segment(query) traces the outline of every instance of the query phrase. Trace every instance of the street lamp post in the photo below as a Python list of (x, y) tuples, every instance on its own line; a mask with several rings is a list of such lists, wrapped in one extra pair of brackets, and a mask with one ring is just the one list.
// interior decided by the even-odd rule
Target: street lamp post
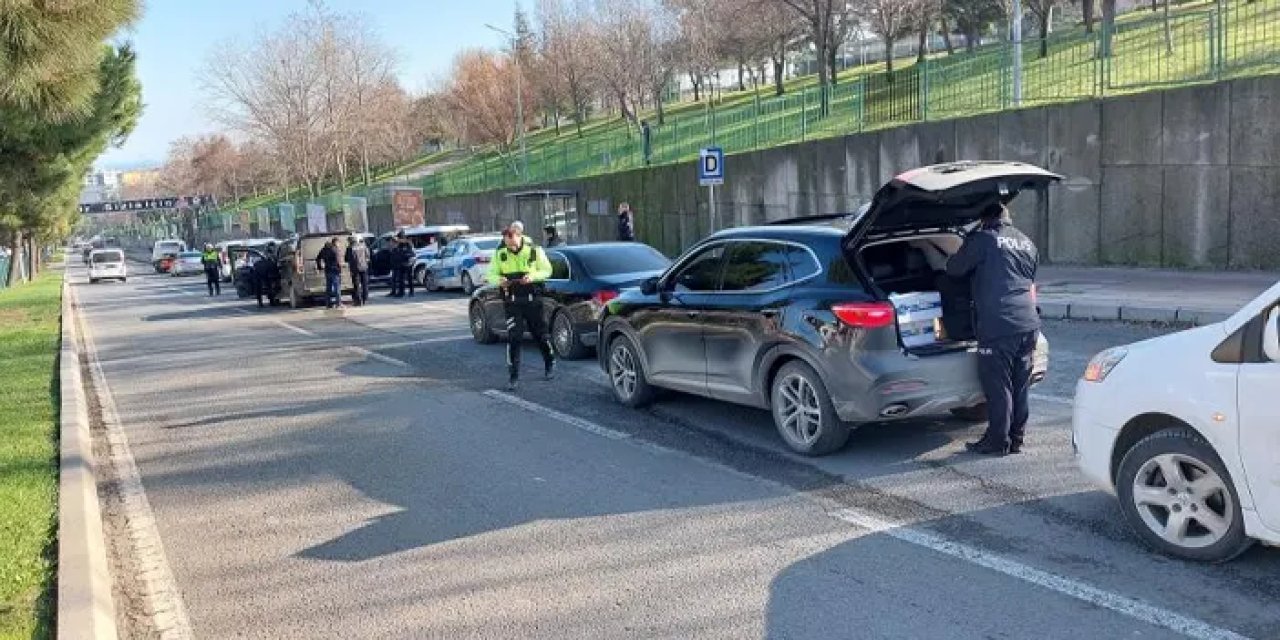
[(510, 38), (511, 42), (512, 54), (516, 72), (516, 91), (517, 125), (521, 158), (521, 179), (528, 180), (528, 168), (523, 109), (522, 84), (517, 37), (507, 30), (485, 23), (485, 27)]

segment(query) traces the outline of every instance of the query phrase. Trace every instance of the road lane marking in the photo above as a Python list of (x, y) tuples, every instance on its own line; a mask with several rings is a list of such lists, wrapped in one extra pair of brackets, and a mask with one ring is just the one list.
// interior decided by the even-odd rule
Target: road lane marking
[(912, 527), (893, 524), (861, 511), (850, 509), (842, 509), (828, 515), (844, 522), (977, 565), (1085, 602), (1123, 614), (1151, 625), (1168, 629), (1193, 638), (1208, 640), (1248, 640), (1246, 636), (1130, 597), (1095, 587), (1086, 583), (1044, 571), (948, 538)]
[(398, 359), (383, 355), (362, 347), (352, 345), (344, 347), (345, 349), (356, 354), (385, 363), (405, 368), (412, 368), (411, 365)]
[(162, 640), (188, 640), (194, 637), (188, 615), (175, 578), (169, 565), (157, 524), (128, 441), (97, 353), (89, 322), (83, 316), (75, 294), (71, 289), (73, 313), (78, 324), (82, 347), (107, 440), (110, 462), (115, 473), (135, 561), (141, 572), (140, 579), (154, 627)]
[(281, 327), (302, 335), (310, 337), (317, 337), (318, 334), (306, 329), (291, 324), (281, 320), (273, 320), (274, 323)]
[(627, 440), (631, 438), (631, 434), (605, 427), (591, 421), (567, 414), (498, 390), (491, 389), (483, 392), (483, 395), (502, 401), (564, 423), (586, 432), (615, 440)]
[(1029, 399), (1069, 406), (1074, 404), (1073, 398), (1071, 398), (1047, 394), (1033, 393), (1029, 393)]
[(467, 340), (474, 338), (470, 333), (466, 333), (413, 340), (389, 343), (380, 345), (376, 348), (385, 349), (401, 348), (426, 344)]
[[(825, 508), (829, 517), (874, 533), (887, 535), (897, 540), (925, 548), (1126, 616), (1200, 640), (1249, 640), (1247, 636), (1133, 598), (1027, 565), (1022, 563), (940, 535), (903, 524), (892, 523), (869, 513), (834, 504), (829, 499), (800, 494)], [(629, 434), (496, 390), (490, 389), (484, 395), (561, 422), (585, 432), (615, 440), (630, 441), (661, 453), (674, 454), (778, 488), (792, 494), (797, 493), (794, 488), (774, 481), (745, 473), (708, 459), (660, 445), (636, 440)]]

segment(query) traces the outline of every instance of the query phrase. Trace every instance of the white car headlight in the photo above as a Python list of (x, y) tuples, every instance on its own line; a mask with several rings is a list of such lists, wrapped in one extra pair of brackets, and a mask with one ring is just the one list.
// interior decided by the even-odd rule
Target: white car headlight
[(1097, 383), (1104, 381), (1111, 372), (1128, 354), (1128, 349), (1124, 347), (1116, 347), (1104, 351), (1098, 354), (1090, 361), (1085, 370), (1083, 377), (1085, 381)]

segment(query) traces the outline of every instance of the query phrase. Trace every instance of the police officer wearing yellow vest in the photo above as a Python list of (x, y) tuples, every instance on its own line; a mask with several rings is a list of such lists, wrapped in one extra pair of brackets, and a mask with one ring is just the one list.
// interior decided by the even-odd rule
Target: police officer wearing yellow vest
[(554, 377), (555, 360), (542, 315), (541, 286), (553, 271), (545, 253), (524, 236), (524, 225), (516, 220), (505, 230), (503, 244), (493, 256), (487, 280), (502, 288), (507, 332), (507, 362), (509, 374), (509, 389), (514, 390), (518, 384), (522, 339), (526, 327), (541, 351), (545, 367), (545, 376), (548, 381)]
[(203, 269), (205, 274), (209, 297), (220, 295), (221, 268), (221, 258), (220, 253), (211, 243), (206, 243), (201, 256)]

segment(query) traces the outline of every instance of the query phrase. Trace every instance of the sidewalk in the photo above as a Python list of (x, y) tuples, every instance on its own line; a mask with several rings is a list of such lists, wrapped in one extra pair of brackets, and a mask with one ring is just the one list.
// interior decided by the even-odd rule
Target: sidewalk
[(1280, 280), (1280, 274), (1261, 271), (1238, 272), (1220, 271), (1183, 271), (1128, 268), (1042, 266), (1038, 274), (1040, 306), (1044, 317), (1098, 320), (1125, 320), (1206, 324), (1222, 320)]

